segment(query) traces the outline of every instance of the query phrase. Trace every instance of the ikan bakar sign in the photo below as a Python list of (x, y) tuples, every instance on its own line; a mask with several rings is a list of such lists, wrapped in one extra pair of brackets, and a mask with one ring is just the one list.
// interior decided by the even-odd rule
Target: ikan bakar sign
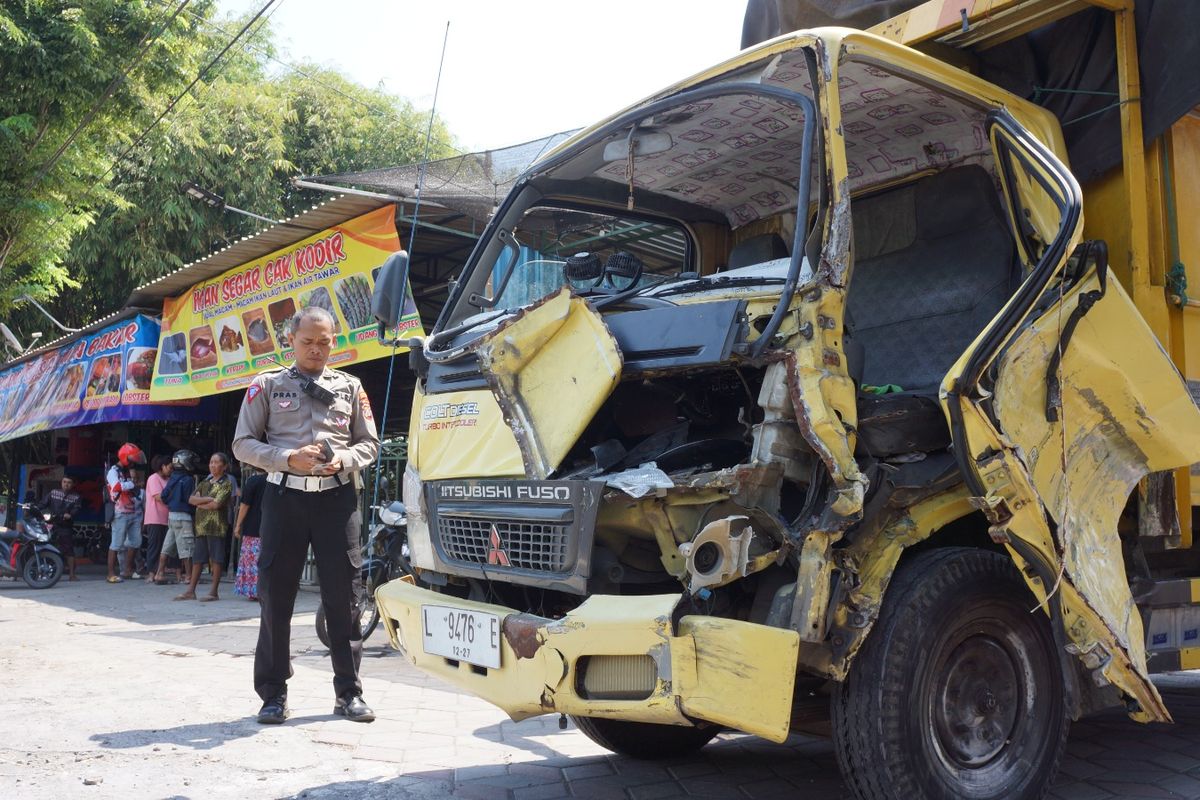
[[(394, 222), (395, 206), (389, 205), (345, 222), (196, 285), (180, 297), (165, 300), (157, 363), (150, 391), (154, 401), (193, 398), (246, 387), (257, 373), (294, 362), (287, 336), (287, 324), (299, 309), (316, 305), (329, 311), (335, 319), (335, 340), (329, 363), (334, 367), (390, 355), (392, 350), (380, 344), (370, 306), (375, 280), (384, 261), (400, 248)], [(421, 334), (420, 322), (410, 292), (400, 329), (407, 334)]]
[(207, 420), (213, 418), (214, 406), (194, 399), (162, 403), (151, 402), (150, 389), (159, 338), (159, 325), (155, 319), (139, 315), (47, 352), (0, 373), (0, 442), (39, 431), (105, 422), (162, 420), (171, 421)]

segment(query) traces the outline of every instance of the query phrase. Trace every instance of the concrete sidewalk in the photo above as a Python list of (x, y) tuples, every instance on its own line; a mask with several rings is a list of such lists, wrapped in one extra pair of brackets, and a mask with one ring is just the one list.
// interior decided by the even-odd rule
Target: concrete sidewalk
[[(328, 798), (642, 798), (689, 797), (847, 799), (829, 742), (798, 735), (782, 746), (742, 735), (725, 735), (691, 758), (653, 764), (610, 755), (573, 728), (561, 732), (552, 716), (514, 723), (493, 707), (417, 673), (387, 647), (381, 630), (368, 641), (363, 664), (365, 696), (380, 718), (368, 726), (333, 716), (329, 658), (312, 631), (317, 595), (302, 591), (292, 632), (296, 674), (289, 687), (293, 717), (284, 727), (258, 726), (253, 719), (259, 703), (251, 688), (251, 661), (257, 630), (257, 605), (234, 596), (227, 580), (220, 603), (171, 602), (179, 587), (104, 583), (102, 575), (85, 574), (82, 581), (39, 592), (13, 581), (0, 581), (0, 675), (4, 675), (0, 703), (4, 734), (0, 747), (0, 798), (221, 798), (242, 796)], [(1053, 797), (1075, 800), (1095, 798), (1200, 798), (1200, 679), (1188, 673), (1160, 682), (1179, 725), (1139, 726), (1115, 711), (1076, 725)]]

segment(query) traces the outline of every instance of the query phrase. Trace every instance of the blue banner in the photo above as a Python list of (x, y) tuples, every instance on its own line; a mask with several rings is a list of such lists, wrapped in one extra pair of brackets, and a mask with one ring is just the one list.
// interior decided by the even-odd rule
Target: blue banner
[(151, 403), (150, 390), (161, 328), (155, 319), (139, 315), (107, 327), (0, 373), (0, 442), (40, 431), (115, 421), (199, 421), (215, 419), (214, 403), (191, 400)]

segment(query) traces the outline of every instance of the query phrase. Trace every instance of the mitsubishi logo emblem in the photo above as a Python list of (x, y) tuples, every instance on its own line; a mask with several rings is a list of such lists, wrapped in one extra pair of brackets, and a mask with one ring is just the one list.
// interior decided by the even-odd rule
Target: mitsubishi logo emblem
[(511, 565), (509, 558), (502, 546), (502, 542), (497, 528), (494, 523), (490, 526), (489, 541), (489, 549), (487, 559), (489, 565), (494, 565), (510, 567)]

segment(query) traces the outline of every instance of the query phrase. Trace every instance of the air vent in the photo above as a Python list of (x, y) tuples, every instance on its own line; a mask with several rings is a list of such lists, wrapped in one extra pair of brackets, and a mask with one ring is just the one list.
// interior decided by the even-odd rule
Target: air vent
[(652, 658), (647, 655), (609, 656), (586, 656), (577, 661), (577, 692), (581, 697), (591, 700), (625, 700), (636, 701), (648, 699), (654, 691), (657, 681), (657, 668)]

